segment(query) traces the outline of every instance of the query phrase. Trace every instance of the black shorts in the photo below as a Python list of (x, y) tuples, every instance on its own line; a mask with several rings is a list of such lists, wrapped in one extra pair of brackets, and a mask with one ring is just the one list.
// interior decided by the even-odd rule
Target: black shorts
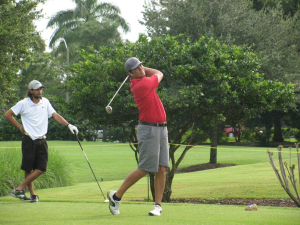
[(45, 139), (38, 139), (33, 141), (29, 136), (25, 135), (23, 136), (22, 145), (22, 162), (21, 169), (27, 172), (31, 172), (33, 170), (38, 169), (38, 170), (46, 172), (47, 165), (48, 161), (48, 147), (47, 143)]

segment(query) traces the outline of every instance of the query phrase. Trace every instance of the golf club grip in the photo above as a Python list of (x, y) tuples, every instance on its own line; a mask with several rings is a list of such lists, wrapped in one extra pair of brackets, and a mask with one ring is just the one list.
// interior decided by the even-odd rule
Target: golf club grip
[(110, 105), (113, 100), (121, 88), (129, 77), (129, 74), (125, 79), (121, 85), (112, 98), (106, 107)]

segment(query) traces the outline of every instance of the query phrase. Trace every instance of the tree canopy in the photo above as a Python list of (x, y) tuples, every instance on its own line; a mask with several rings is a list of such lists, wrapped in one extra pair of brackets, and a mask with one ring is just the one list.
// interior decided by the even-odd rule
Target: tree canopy
[[(268, 10), (254, 10), (252, 1), (246, 0), (233, 0), (229, 1), (217, 0), (186, 0), (182, 1), (174, 0), (149, 0), (143, 13), (144, 22), (142, 23), (147, 27), (147, 32), (150, 37), (158, 37), (165, 34), (173, 35), (184, 34), (194, 40), (204, 35), (209, 37), (213, 37), (223, 43), (239, 45), (244, 45), (251, 46), (255, 52), (259, 52), (259, 57), (263, 62), (260, 71), (265, 74), (266, 78), (278, 80), (285, 83), (292, 82), (297, 82), (297, 88), (299, 88), (298, 79), (294, 79), (299, 76), (300, 56), (300, 41), (299, 16), (292, 17), (284, 16), (283, 10), (280, 5), (276, 5)], [(281, 1), (284, 2), (292, 2), (290, 1)]]
[[(280, 81), (286, 84), (292, 82), (295, 86), (295, 90), (299, 91), (300, 85), (299, 81), (300, 61), (300, 52), (299, 5), (299, 1), (295, 0), (259, 0), (255, 1), (245, 0), (232, 0), (228, 1), (218, 0), (204, 0), (200, 1), (194, 0), (148, 0), (143, 13), (144, 19), (143, 23), (147, 28), (149, 37), (158, 37), (165, 34), (177, 35), (182, 33), (194, 40), (196, 40), (203, 35), (213, 37), (223, 43), (250, 46), (257, 53), (259, 58), (262, 62), (259, 72), (264, 73), (265, 78), (276, 81)], [(281, 123), (284, 112), (280, 110), (268, 115), (274, 119), (274, 130), (273, 141), (282, 141)], [(258, 115), (264, 123), (264, 115)], [(271, 136), (266, 136), (267, 140)], [(265, 124), (270, 129), (272, 128)]]
[(8, 0), (0, 2), (0, 75), (0, 108), (4, 106), (5, 103), (10, 101), (11, 96), (15, 94), (14, 89), (19, 78), (18, 76), (18, 72), (26, 67), (31, 60), (35, 49), (44, 49), (44, 43), (35, 29), (33, 22), (36, 19), (41, 15), (39, 11), (36, 11), (36, 7), (38, 3), (43, 2), (43, 0), (34, 0), (22, 1)]

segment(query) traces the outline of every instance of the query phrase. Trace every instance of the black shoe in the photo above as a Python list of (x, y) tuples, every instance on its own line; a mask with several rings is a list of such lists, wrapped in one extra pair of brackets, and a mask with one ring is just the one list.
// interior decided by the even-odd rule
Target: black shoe
[(25, 196), (25, 191), (24, 190), (18, 191), (20, 190), (13, 189), (11, 193), (12, 196), (18, 198), (24, 198)]
[(35, 203), (33, 202), (39, 202), (39, 199), (37, 195), (32, 195), (31, 198), (29, 198), (25, 196), (23, 198), (19, 198), (23, 201)]
[(31, 202), (31, 198), (29, 198), (25, 196), (22, 198), (20, 198), (20, 200), (28, 202)]
[(39, 202), (39, 199), (37, 195), (32, 195), (31, 198), (31, 202), (35, 203), (33, 202)]

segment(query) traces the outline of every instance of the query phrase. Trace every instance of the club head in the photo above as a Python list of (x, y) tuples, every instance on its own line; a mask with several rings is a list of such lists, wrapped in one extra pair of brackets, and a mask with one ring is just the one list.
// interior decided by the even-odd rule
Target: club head
[(104, 202), (109, 202), (109, 200), (107, 199), (105, 199)]
[(107, 113), (111, 114), (112, 112), (112, 107), (110, 106), (106, 106), (106, 109)]

